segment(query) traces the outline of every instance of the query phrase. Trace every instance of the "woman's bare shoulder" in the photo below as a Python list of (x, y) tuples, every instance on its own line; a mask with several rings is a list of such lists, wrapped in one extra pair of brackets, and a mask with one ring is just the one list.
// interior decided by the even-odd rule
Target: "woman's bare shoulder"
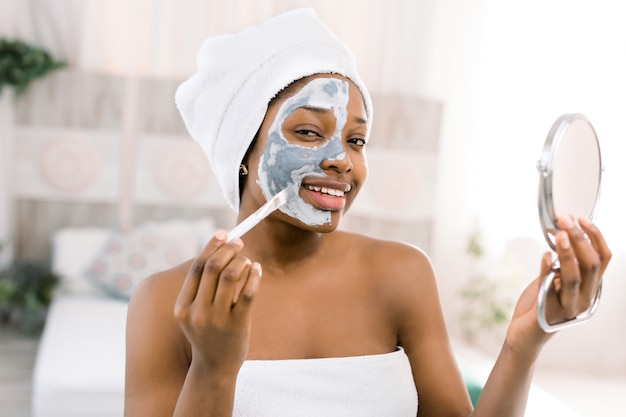
[(156, 273), (142, 280), (132, 294), (129, 304), (127, 323), (130, 328), (141, 327), (143, 331), (148, 331), (152, 328), (161, 332), (170, 332), (181, 335), (180, 330), (174, 316), (174, 307), (188, 270), (192, 262), (191, 260), (172, 268)]
[(131, 300), (131, 305), (134, 303), (148, 303), (155, 306), (161, 306), (170, 304), (174, 304), (192, 261), (192, 259), (186, 262), (169, 269), (158, 272), (142, 280), (133, 293)]
[(351, 249), (353, 256), (351, 261), (359, 271), (362, 281), (366, 279), (375, 289), (379, 300), (386, 303), (390, 310), (402, 313), (415, 309), (416, 301), (438, 298), (435, 276), (430, 260), (424, 251), (410, 244), (401, 242), (378, 239), (356, 234), (347, 234), (342, 237)]
[(430, 260), (427, 254), (421, 249), (408, 243), (381, 239), (359, 234), (346, 232), (341, 232), (340, 239), (344, 240), (341, 245), (352, 248), (354, 253), (359, 257), (361, 262), (375, 269), (382, 268), (390, 274), (399, 274), (403, 275), (407, 272), (415, 273), (421, 271), (432, 275), (432, 268)]
[[(170, 356), (171, 363), (178, 362), (182, 366), (186, 366), (188, 347), (183, 334), (174, 316), (174, 307), (188, 270), (191, 260), (176, 267), (156, 273), (142, 280), (131, 296), (127, 317), (127, 349), (130, 357), (145, 355), (146, 346), (151, 346), (151, 356), (159, 358)], [(177, 357), (181, 360), (176, 362), (173, 357)]]
[(131, 410), (142, 409), (141, 414), (146, 414), (145, 410), (152, 410), (149, 414), (154, 415), (155, 408), (160, 408), (159, 412), (173, 408), (189, 366), (191, 355), (189, 345), (174, 316), (174, 307), (190, 261), (179, 266), (152, 275), (142, 280), (131, 297), (127, 316), (126, 337), (126, 360), (125, 401), (128, 415), (136, 415)]

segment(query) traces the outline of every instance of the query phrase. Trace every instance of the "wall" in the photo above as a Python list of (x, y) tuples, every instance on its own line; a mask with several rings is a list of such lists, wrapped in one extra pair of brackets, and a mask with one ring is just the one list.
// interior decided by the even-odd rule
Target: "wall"
[[(56, 229), (68, 226), (101, 226), (128, 229), (145, 221), (177, 217), (192, 218), (210, 216), (216, 219), (218, 226), (228, 229), (234, 225), (234, 214), (227, 207), (200, 147), (188, 137), (172, 98), (180, 80), (137, 78), (137, 117), (132, 121), (133, 129), (129, 136), (124, 115), (124, 92), (129, 87), (123, 78), (64, 70), (36, 82), (27, 93), (16, 102), (12, 144), (12, 171), (4, 166), (3, 174), (11, 179), (13, 198), (11, 204), (15, 227), (16, 257), (45, 260), (50, 257), (49, 238)], [(378, 115), (376, 127), (372, 133), (373, 145), (368, 147), (369, 167), (373, 180), (367, 183), (342, 227), (384, 238), (405, 241), (429, 250), (433, 219), (434, 183), (425, 179), (433, 177), (437, 164), (441, 105), (431, 100), (393, 94), (373, 96)], [(418, 142), (410, 141), (408, 135), (417, 131), (424, 140)], [(417, 183), (416, 174), (424, 180)]]
[[(194, 52), (206, 35), (235, 30), (292, 7), (313, 6), (330, 27), (353, 49), (365, 81), (376, 96), (415, 100), (407, 116), (438, 111), (436, 157), (430, 152), (421, 128), (407, 118), (396, 150), (411, 147), (414, 166), (428, 167), (426, 176), (435, 190), (432, 204), (404, 215), (417, 225), (424, 214), (437, 216), (430, 226), (410, 233), (384, 223), (366, 226), (362, 217), (376, 209), (369, 207), (354, 211), (354, 227), (427, 242), (438, 276), (441, 296), (451, 333), (459, 335), (459, 290), (469, 277), (471, 263), (466, 254), (467, 240), (477, 219), (488, 247), (487, 269), (497, 271), (496, 260), (503, 257), (508, 242), (522, 236), (542, 244), (536, 213), (536, 161), (551, 122), (563, 112), (578, 111), (588, 114), (599, 133), (606, 159), (605, 186), (598, 220), (617, 256), (606, 277), (605, 300), (594, 322), (558, 336), (546, 351), (546, 362), (569, 368), (573, 358), (585, 369), (594, 368), (593, 358), (602, 357), (600, 371), (626, 372), (625, 366), (610, 367), (611, 362), (622, 364), (626, 330), (621, 319), (626, 313), (621, 305), (624, 247), (624, 200), (620, 182), (625, 178), (623, 126), (626, 63), (623, 53), (626, 36), (621, 3), (609, 0), (588, 1), (434, 0), (376, 0), (365, 3), (359, 0), (334, 1), (190, 0), (79, 2), (67, 0), (41, 0), (35, 10), (28, 10), (29, 1), (3, 0), (0, 31), (39, 41), (69, 61), (71, 70), (94, 76), (176, 79), (193, 72)], [(123, 80), (114, 88), (120, 118), (133, 122), (132, 90)], [(128, 210), (128, 203), (122, 208), (102, 208), (109, 223)], [(401, 185), (409, 191), (414, 173), (405, 171)], [(60, 204), (48, 216), (55, 218), (68, 209)], [(380, 161), (399, 156), (392, 151), (380, 153)], [(119, 135), (132, 135), (132, 130), (117, 125)], [(81, 90), (74, 90), (73, 100), (81, 101)], [(37, 213), (20, 203), (19, 210)], [(529, 281), (536, 266), (528, 266)], [(122, 189), (128, 184), (114, 180)], [(422, 191), (430, 198), (432, 189)], [(104, 119), (111, 124), (111, 114)]]
[[(612, 1), (531, 1), (521, 2), (490, 0), (458, 1), (450, 0), (438, 2), (433, 67), (442, 70), (432, 78), (431, 92), (446, 104), (442, 127), (439, 193), (433, 247), (433, 261), (439, 273), (442, 296), (452, 334), (460, 334), (458, 318), (460, 308), (458, 293), (468, 276), (470, 265), (465, 252), (468, 237), (477, 222), (480, 226), (489, 258), (486, 269), (498, 274), (497, 260), (504, 258), (508, 243), (521, 237), (535, 244), (544, 246), (537, 215), (536, 200), (538, 176), (535, 166), (550, 126), (561, 113), (580, 112), (589, 117), (599, 135), (605, 167), (600, 209), (596, 219), (614, 253), (614, 259), (606, 274), (603, 301), (595, 319), (587, 324), (561, 333), (552, 340), (542, 355), (542, 366), (582, 370), (602, 374), (626, 374), (626, 326), (622, 319), (626, 314), (622, 297), (626, 293), (624, 261), (626, 254), (626, 241), (623, 236), (625, 203), (622, 182), (626, 175), (623, 115), (626, 111), (626, 56), (618, 51), (626, 50), (626, 28), (623, 24), (624, 4)], [(538, 259), (526, 278), (528, 283), (539, 269)]]

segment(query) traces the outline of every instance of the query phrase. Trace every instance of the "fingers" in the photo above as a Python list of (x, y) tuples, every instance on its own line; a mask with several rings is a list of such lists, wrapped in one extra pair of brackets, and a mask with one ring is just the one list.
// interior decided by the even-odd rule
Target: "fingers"
[[(245, 265), (245, 258), (237, 256), (243, 247), (243, 242), (239, 239), (234, 239), (227, 243), (225, 241), (215, 252), (211, 257), (204, 262), (204, 268), (196, 297), (196, 302), (200, 305), (208, 307), (216, 302), (219, 287), (225, 287), (230, 293), (230, 300), (232, 301), (233, 294), (232, 289), (239, 278)], [(219, 292), (221, 296), (225, 294), (224, 288)]]
[(612, 254), (606, 242), (598, 228), (590, 222), (584, 218), (580, 218), (579, 223), (582, 229), (588, 236), (592, 246), (598, 254), (600, 258), (601, 264), (600, 269), (600, 273), (603, 274), (607, 267), (609, 262), (612, 257)]
[(247, 319), (250, 317), (247, 313), (249, 310), (253, 299), (260, 285), (262, 274), (261, 266), (258, 262), (254, 262), (250, 268), (248, 276), (239, 296), (233, 307), (233, 312), (238, 320)]
[(559, 231), (556, 236), (556, 248), (560, 263), (558, 297), (566, 319), (572, 319), (582, 312), (587, 310), (595, 296), (603, 272), (610, 258), (610, 252), (598, 229), (583, 220), (580, 228), (576, 226), (571, 216), (563, 216), (559, 218)]
[(193, 305), (193, 311), (203, 311), (221, 322), (228, 322), (233, 307), (236, 303), (244, 306), (250, 303), (259, 284), (262, 269), (258, 263), (253, 264), (247, 258), (237, 255), (243, 247), (243, 242), (237, 238), (227, 243), (227, 234), (219, 230), (205, 246), (190, 267), (180, 292), (176, 305), (176, 315), (180, 317), (189, 315)]
[(540, 276), (543, 277), (547, 275), (551, 270), (553, 265), (552, 260), (552, 253), (550, 252), (545, 252), (542, 257), (540, 271)]
[(188, 272), (178, 297), (177, 302), (177, 308), (191, 304), (196, 297), (201, 280), (204, 271), (205, 263), (216, 250), (225, 243), (227, 236), (225, 231), (220, 230), (209, 240), (200, 253), (194, 260)]
[(239, 290), (248, 277), (252, 264), (250, 260), (240, 257), (235, 257), (228, 265), (228, 267), (222, 270), (219, 276), (213, 300), (213, 305), (217, 312), (225, 313), (230, 312)]
[(557, 232), (556, 239), (556, 246), (560, 264), (559, 283), (558, 294), (559, 301), (567, 319), (574, 318), (577, 314), (578, 301), (582, 279), (578, 266), (578, 262), (571, 244), (570, 237), (566, 231)]
[(551, 252), (545, 252), (542, 258), (540, 273), (536, 286), (539, 287), (541, 283), (549, 274), (554, 273), (555, 276), (550, 287), (549, 287), (547, 296), (551, 301), (546, 304), (546, 318), (550, 324), (555, 324), (564, 320), (562, 310), (562, 306), (559, 297), (562, 288), (560, 274), (558, 270), (554, 270), (553, 256)]

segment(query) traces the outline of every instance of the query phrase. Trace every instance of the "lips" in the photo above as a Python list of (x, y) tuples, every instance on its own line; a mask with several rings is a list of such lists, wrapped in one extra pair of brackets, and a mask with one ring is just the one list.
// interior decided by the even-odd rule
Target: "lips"
[(327, 194), (331, 196), (338, 197), (344, 197), (345, 195), (345, 191), (326, 187), (322, 187), (310, 185), (304, 185), (305, 188), (311, 191), (318, 192), (318, 193)]
[(306, 200), (318, 209), (330, 211), (337, 211), (342, 209), (345, 207), (346, 197), (345, 199), (346, 193), (350, 191), (352, 187), (348, 183), (332, 181), (325, 181), (327, 182), (303, 183), (302, 186), (305, 190)]

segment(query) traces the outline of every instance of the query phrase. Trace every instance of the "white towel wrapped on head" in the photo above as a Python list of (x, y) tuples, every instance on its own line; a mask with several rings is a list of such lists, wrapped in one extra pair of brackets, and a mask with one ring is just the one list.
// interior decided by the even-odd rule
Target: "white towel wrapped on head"
[(176, 92), (176, 103), (190, 134), (203, 148), (230, 207), (237, 212), (239, 208), (239, 166), (263, 120), (270, 100), (280, 91), (295, 80), (318, 73), (335, 73), (345, 76), (355, 83), (362, 93), (370, 125), (372, 117), (372, 106), (370, 97), (356, 70), (356, 66), (351, 52), (321, 21), (311, 8), (290, 11), (239, 32), (209, 38), (203, 44), (197, 56), (197, 72), (179, 86)]

